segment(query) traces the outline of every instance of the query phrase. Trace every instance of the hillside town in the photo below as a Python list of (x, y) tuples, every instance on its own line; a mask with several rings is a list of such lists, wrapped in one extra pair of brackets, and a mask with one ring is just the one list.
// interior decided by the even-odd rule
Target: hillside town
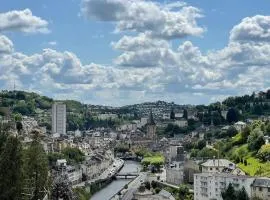
[[(30, 150), (34, 144), (40, 147), (40, 152), (31, 152), (30, 156), (42, 157), (42, 164), (46, 165), (44, 184), (48, 186), (37, 192), (41, 199), (79, 199), (83, 196), (87, 198), (100, 199), (104, 197), (94, 197), (108, 187), (113, 186), (117, 180), (128, 180), (125, 184), (114, 190), (108, 199), (157, 199), (161, 200), (172, 199), (216, 200), (229, 199), (256, 199), (269, 200), (270, 191), (270, 153), (269, 149), (270, 125), (270, 90), (246, 97), (244, 101), (239, 103), (242, 97), (229, 98), (224, 101), (206, 106), (179, 106), (173, 103), (160, 102), (143, 104), (122, 108), (106, 108), (81, 105), (79, 113), (74, 107), (74, 103), (63, 101), (54, 101), (45, 98), (43, 104), (49, 103), (45, 107), (40, 103), (42, 98), (36, 94), (19, 91), (2, 91), (0, 104), (1, 124), (1, 142), (14, 136), (26, 151)], [(26, 187), (22, 189), (21, 195), (24, 199), (33, 198), (37, 195), (35, 189), (39, 185), (33, 186), (25, 183)], [(89, 126), (87, 117), (83, 129), (77, 124), (69, 126), (81, 116), (91, 116), (91, 120), (95, 120), (95, 127)], [(32, 113), (25, 112), (30, 100), (36, 102)], [(13, 148), (1, 143), (1, 157), (7, 153), (5, 148)], [(126, 166), (137, 165), (130, 171)], [(8, 158), (0, 158), (8, 162)], [(14, 103), (10, 105), (12, 99)], [(52, 181), (49, 185), (48, 180)]]

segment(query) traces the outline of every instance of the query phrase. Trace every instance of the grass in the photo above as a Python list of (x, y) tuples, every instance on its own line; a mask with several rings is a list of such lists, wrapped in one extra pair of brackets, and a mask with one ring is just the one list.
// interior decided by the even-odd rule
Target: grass
[[(270, 174), (270, 172), (269, 163), (265, 163), (254, 157), (254, 153), (249, 151), (248, 152), (247, 144), (243, 145), (242, 145), (234, 149), (234, 150), (238, 155), (242, 150), (243, 158), (247, 161), (247, 165), (246, 165), (243, 163), (237, 163), (237, 166), (242, 169), (245, 173), (252, 176), (256, 175), (260, 175)], [(262, 172), (259, 172), (260, 171)]]
[(257, 159), (253, 157), (250, 157), (246, 158), (245, 156), (246, 161), (247, 159), (247, 163), (246, 167), (243, 163), (239, 163), (238, 165), (243, 171), (252, 176), (254, 176), (259, 168), (262, 167), (263, 167), (264, 163), (262, 163)]
[(142, 160), (143, 164), (144, 162), (152, 164), (157, 163), (164, 163), (165, 159), (164, 156), (160, 156), (158, 155), (156, 156), (146, 157)]

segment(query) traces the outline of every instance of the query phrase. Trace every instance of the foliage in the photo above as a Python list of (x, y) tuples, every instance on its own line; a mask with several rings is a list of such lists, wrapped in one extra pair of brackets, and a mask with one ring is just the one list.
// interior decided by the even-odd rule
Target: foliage
[(158, 185), (156, 181), (152, 181), (151, 183), (151, 187), (154, 189), (157, 188)]
[(249, 134), (250, 136), (251, 130), (249, 126), (247, 126), (242, 130), (241, 135), (243, 144), (244, 143), (247, 141)]
[(162, 190), (160, 188), (155, 188), (155, 193), (157, 194)]
[(235, 136), (238, 132), (234, 126), (230, 126), (228, 130), (227, 129), (226, 134), (228, 137), (232, 137)]
[(138, 148), (140, 149), (136, 149), (135, 152), (136, 156), (139, 157), (143, 157), (148, 153), (146, 152), (150, 152), (145, 148)]
[(183, 112), (183, 118), (187, 120), (188, 118), (188, 112), (185, 108)]
[(164, 131), (164, 134), (169, 136), (172, 137), (177, 134), (180, 134), (181, 132), (181, 128), (177, 125), (170, 123), (166, 126), (166, 127)]
[(223, 199), (224, 200), (233, 200), (231, 199), (240, 200), (249, 200), (248, 194), (247, 193), (244, 187), (243, 187), (238, 191), (236, 191), (231, 183), (230, 183), (226, 189), (226, 190), (221, 193), (221, 195)]
[(206, 148), (204, 148), (200, 151), (198, 153), (197, 157), (202, 158), (211, 158), (216, 157), (218, 156), (218, 152), (216, 150), (205, 147)]
[(254, 151), (258, 151), (265, 142), (264, 139), (262, 131), (258, 128), (255, 128), (251, 133), (248, 138), (248, 146), (249, 150)]
[(50, 152), (50, 154), (49, 152), (47, 156), (48, 158), (49, 166), (51, 167), (55, 165), (56, 161), (59, 159), (64, 159), (65, 157), (65, 155), (61, 153), (55, 152)]
[(239, 111), (235, 108), (231, 108), (228, 110), (227, 117), (226, 117), (228, 122), (231, 123), (239, 121), (240, 117)]
[(172, 108), (170, 115), (170, 119), (173, 120), (175, 119), (175, 113), (173, 109)]
[(231, 183), (230, 183), (226, 189), (226, 190), (221, 193), (222, 199), (225, 200), (231, 200), (236, 199), (236, 195), (237, 196), (235, 191), (234, 188)]
[(0, 155), (0, 199), (9, 199), (13, 200), (20, 199), (23, 186), (23, 173), (22, 168), (23, 164), (22, 147), (20, 141), (16, 138), (12, 136), (8, 138), (3, 150)]
[(147, 166), (151, 165), (157, 168), (158, 172), (160, 167), (160, 166), (164, 164), (165, 160), (164, 156), (160, 155), (154, 155), (150, 157), (144, 157), (144, 158), (141, 162), (143, 165), (147, 167)]
[(76, 163), (76, 164), (80, 163), (85, 160), (84, 154), (81, 150), (77, 148), (68, 147), (64, 149), (63, 148), (62, 154), (64, 154), (69, 164), (73, 164)]
[(237, 192), (237, 200), (249, 200), (248, 194), (247, 193), (244, 187), (243, 187), (238, 191)]
[(205, 146), (206, 148), (206, 141), (204, 140), (199, 140), (197, 144), (197, 149), (202, 150)]
[(149, 181), (146, 181), (144, 184), (146, 189), (150, 190), (151, 189), (151, 185)]
[(73, 191), (79, 198), (81, 200), (89, 200), (91, 197), (91, 192), (88, 192), (86, 189), (78, 187), (76, 188), (74, 188)]
[(178, 193), (179, 195), (180, 200), (186, 200), (186, 197), (189, 193), (189, 189), (187, 185), (181, 184), (179, 187)]
[(42, 146), (37, 135), (35, 135), (35, 137), (29, 148), (26, 150), (25, 155), (25, 159), (24, 170), (26, 178), (26, 180), (30, 180), (25, 184), (27, 188), (32, 188), (33, 196), (32, 200), (33, 199), (37, 200), (38, 199), (43, 199), (44, 195), (46, 192), (46, 188), (48, 188), (48, 162), (46, 154), (44, 151)]
[(261, 159), (263, 161), (269, 161), (270, 159), (270, 144), (266, 144), (262, 146), (261, 146), (260, 150), (259, 150), (257, 155), (259, 159)]
[(129, 146), (125, 144), (120, 144), (116, 146), (114, 150), (115, 152), (124, 153), (128, 152), (129, 150)]

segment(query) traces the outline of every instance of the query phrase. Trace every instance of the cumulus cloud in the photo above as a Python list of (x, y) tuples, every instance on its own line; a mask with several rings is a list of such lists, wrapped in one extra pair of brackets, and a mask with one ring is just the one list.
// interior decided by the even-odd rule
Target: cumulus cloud
[(169, 48), (169, 45), (167, 41), (160, 39), (155, 38), (151, 38), (145, 34), (139, 34), (139, 35), (134, 37), (132, 36), (124, 36), (117, 42), (112, 42), (112, 45), (114, 49), (125, 51), (135, 51), (143, 49), (158, 48)]
[(45, 20), (39, 17), (33, 15), (30, 9), (26, 9), (24, 10), (13, 10), (8, 12), (2, 13), (0, 13), (0, 32), (11, 31), (19, 31), (27, 33), (48, 33), (50, 32), (48, 28), (48, 22)]
[(241, 23), (233, 27), (230, 34), (230, 39), (231, 41), (250, 42), (269, 42), (270, 40), (270, 16), (257, 15), (252, 17), (247, 17), (242, 20)]
[[(106, 66), (94, 63), (83, 64), (77, 55), (69, 51), (57, 51), (49, 48), (35, 54), (27, 55), (15, 51), (12, 42), (5, 35), (0, 35), (0, 87), (7, 88), (15, 81), (17, 86), (22, 89), (29, 89), (33, 91), (39, 91), (44, 94), (59, 98), (74, 98), (85, 100), (89, 103), (97, 103), (114, 105), (134, 103), (144, 101), (151, 101), (159, 99), (185, 103), (207, 103), (212, 100), (232, 95), (247, 93), (257, 90), (265, 89), (270, 87), (270, 64), (269, 60), (270, 54), (270, 43), (266, 40), (267, 26), (260, 22), (255, 22), (265, 29), (262, 34), (254, 33), (247, 28), (241, 28), (246, 20), (245, 19), (231, 30), (229, 43), (223, 49), (204, 52), (190, 41), (183, 41), (178, 48), (171, 46), (164, 33), (161, 39), (148, 29), (141, 32), (136, 24), (137, 35), (125, 35), (118, 41), (110, 43), (114, 49), (122, 51), (120, 55), (114, 60), (114, 64)], [(170, 13), (189, 12), (184, 10), (188, 5), (179, 3), (167, 4), (163, 7), (159, 4), (148, 1), (140, 1), (135, 5), (135, 1), (113, 0), (102, 1), (84, 0), (85, 3), (95, 3), (93, 8), (101, 5), (107, 6), (114, 11), (109, 13), (105, 8), (106, 13), (102, 14), (96, 9), (90, 12), (97, 12), (93, 17), (105, 21), (116, 21), (118, 26), (122, 23), (118, 15), (126, 15), (126, 4), (134, 6), (148, 4), (158, 12)], [(236, 32), (246, 32), (247, 36), (243, 37), (243, 33), (237, 35)], [(128, 13), (133, 20), (133, 14)], [(141, 25), (146, 25), (144, 20)], [(164, 21), (162, 25), (164, 30)], [(115, 5), (123, 5), (119, 7)], [(162, 33), (158, 31), (154, 33)]]
[(3, 54), (10, 54), (13, 50), (13, 44), (11, 40), (5, 36), (4, 35), (0, 35), (0, 55)]
[(241, 23), (233, 27), (233, 28), (230, 33), (230, 39), (231, 41), (250, 42), (269, 42), (270, 40), (270, 16), (268, 16), (256, 15), (256, 16), (244, 18), (241, 22)]
[(152, 36), (169, 39), (182, 38), (188, 35), (192, 35), (199, 36), (204, 32), (204, 28), (200, 27), (197, 23), (197, 19), (202, 17), (201, 11), (197, 8), (190, 6), (186, 6), (186, 4), (179, 2), (164, 4), (157, 3), (157, 2), (141, 0), (82, 0), (82, 11), (83, 15), (90, 19), (95, 20), (112, 22), (116, 22), (116, 31), (133, 31), (141, 33), (146, 33)]

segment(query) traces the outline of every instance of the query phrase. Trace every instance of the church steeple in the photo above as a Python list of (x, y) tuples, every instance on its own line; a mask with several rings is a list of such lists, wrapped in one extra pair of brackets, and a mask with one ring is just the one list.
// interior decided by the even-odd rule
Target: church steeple
[(148, 125), (156, 125), (156, 122), (155, 124), (152, 111), (151, 109), (148, 121)]
[(156, 139), (156, 123), (155, 123), (153, 115), (152, 110), (151, 110), (148, 121), (147, 126), (147, 138), (154, 140)]

